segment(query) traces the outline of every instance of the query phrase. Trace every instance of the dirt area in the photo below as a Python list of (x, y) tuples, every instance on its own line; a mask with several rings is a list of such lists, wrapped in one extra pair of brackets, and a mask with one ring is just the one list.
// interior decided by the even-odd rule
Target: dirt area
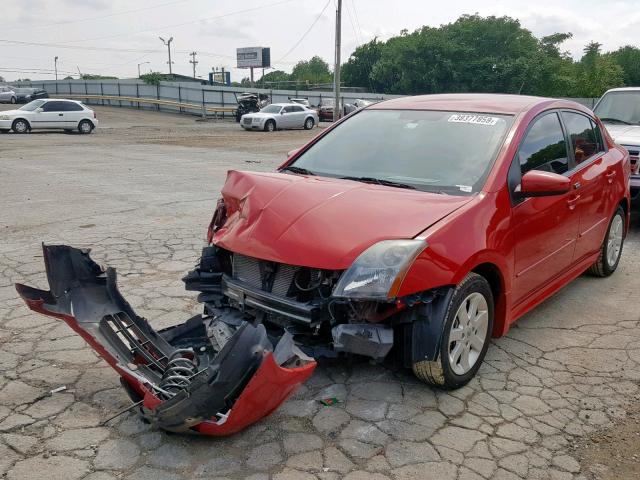
[(617, 421), (613, 427), (595, 433), (583, 441), (577, 446), (576, 453), (586, 477), (601, 480), (637, 480), (640, 476), (640, 406), (637, 402), (628, 410), (626, 419)]

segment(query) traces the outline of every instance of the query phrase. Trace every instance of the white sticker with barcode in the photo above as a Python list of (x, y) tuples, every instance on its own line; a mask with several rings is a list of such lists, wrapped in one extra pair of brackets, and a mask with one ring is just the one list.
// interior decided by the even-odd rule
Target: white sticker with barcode
[(448, 122), (459, 123), (468, 123), (481, 125), (494, 126), (498, 122), (499, 118), (495, 117), (482, 115), (462, 114), (453, 114), (449, 117)]

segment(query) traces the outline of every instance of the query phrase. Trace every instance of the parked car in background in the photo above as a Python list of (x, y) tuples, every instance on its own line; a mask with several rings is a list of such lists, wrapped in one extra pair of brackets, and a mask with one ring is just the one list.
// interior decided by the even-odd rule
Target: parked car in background
[(27, 103), (33, 100), (44, 98), (50, 98), (46, 90), (28, 87), (14, 87), (13, 89), (16, 95), (17, 103)]
[(319, 123), (318, 115), (316, 111), (305, 107), (296, 103), (278, 103), (271, 104), (263, 108), (258, 112), (246, 114), (241, 117), (241, 127), (247, 130), (256, 129), (270, 132), (280, 129), (295, 129), (302, 128), (309, 130)]
[(640, 201), (640, 87), (615, 88), (606, 92), (594, 108), (594, 112), (601, 120), (613, 138), (615, 142), (623, 146), (629, 151), (631, 167), (630, 184), (632, 198), (635, 202)]
[(347, 115), (357, 110), (373, 104), (374, 102), (366, 100), (361, 99), (357, 99), (351, 103), (346, 103), (344, 106), (344, 114)]
[(0, 103), (9, 103), (14, 104), (17, 102), (17, 98), (16, 94), (12, 88), (5, 86), (0, 86)]
[(259, 111), (269, 103), (269, 95), (265, 94), (243, 93), (237, 96), (238, 105), (236, 111), (236, 121), (240, 122), (241, 117), (245, 114)]
[(304, 98), (289, 98), (289, 101), (292, 103), (296, 103), (304, 106), (308, 108), (310, 107), (310, 103), (308, 99)]
[(317, 110), (320, 121), (325, 121), (332, 122), (334, 116), (333, 112), (334, 108), (334, 103), (335, 105), (334, 99), (330, 98), (321, 98), (320, 104), (318, 105)]
[(0, 133), (6, 133), (11, 130), (16, 133), (26, 133), (35, 129), (62, 129), (70, 132), (76, 130), (82, 134), (90, 134), (98, 125), (98, 120), (95, 112), (78, 101), (61, 99), (40, 99), (32, 101), (16, 110), (0, 111)]

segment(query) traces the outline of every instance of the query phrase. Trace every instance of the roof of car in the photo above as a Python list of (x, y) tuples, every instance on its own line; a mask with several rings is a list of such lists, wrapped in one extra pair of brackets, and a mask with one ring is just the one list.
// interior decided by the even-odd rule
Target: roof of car
[(290, 102), (288, 103), (274, 103), (270, 104), (270, 105), (282, 107), (289, 106), (304, 106), (300, 104), (294, 102)]
[(446, 110), (483, 113), (516, 114), (529, 110), (538, 104), (560, 102), (573, 107), (574, 102), (557, 100), (549, 98), (531, 96), (502, 94), (467, 94), (439, 94), (405, 97), (389, 100), (372, 105), (367, 109), (403, 109)]
[(640, 91), (640, 86), (635, 86), (637, 87), (623, 87), (615, 88), (608, 90), (605, 93), (621, 91)]

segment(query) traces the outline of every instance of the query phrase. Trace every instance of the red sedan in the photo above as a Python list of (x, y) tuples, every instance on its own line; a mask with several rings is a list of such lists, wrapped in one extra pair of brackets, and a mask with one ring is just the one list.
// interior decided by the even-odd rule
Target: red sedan
[(618, 266), (629, 221), (629, 154), (613, 142), (593, 112), (573, 102), (522, 96), (464, 94), (401, 98), (369, 106), (338, 122), (295, 153), (274, 173), (230, 172), (209, 227), (209, 245), (203, 249), (199, 265), (183, 279), (188, 290), (198, 291), (205, 312), (177, 326), (157, 332), (119, 295), (113, 269), (103, 270), (83, 251), (64, 246), (43, 247), (50, 292), (19, 285), (17, 290), (33, 310), (65, 320), (122, 375), (124, 386), (145, 417), (158, 426), (175, 431), (194, 430), (215, 436), (233, 433), (274, 410), (314, 370), (316, 357), (355, 354), (381, 360), (391, 357), (412, 369), (421, 380), (448, 389), (464, 385), (478, 372), (492, 336), (503, 336), (515, 320), (587, 270), (600, 277), (611, 275)]

